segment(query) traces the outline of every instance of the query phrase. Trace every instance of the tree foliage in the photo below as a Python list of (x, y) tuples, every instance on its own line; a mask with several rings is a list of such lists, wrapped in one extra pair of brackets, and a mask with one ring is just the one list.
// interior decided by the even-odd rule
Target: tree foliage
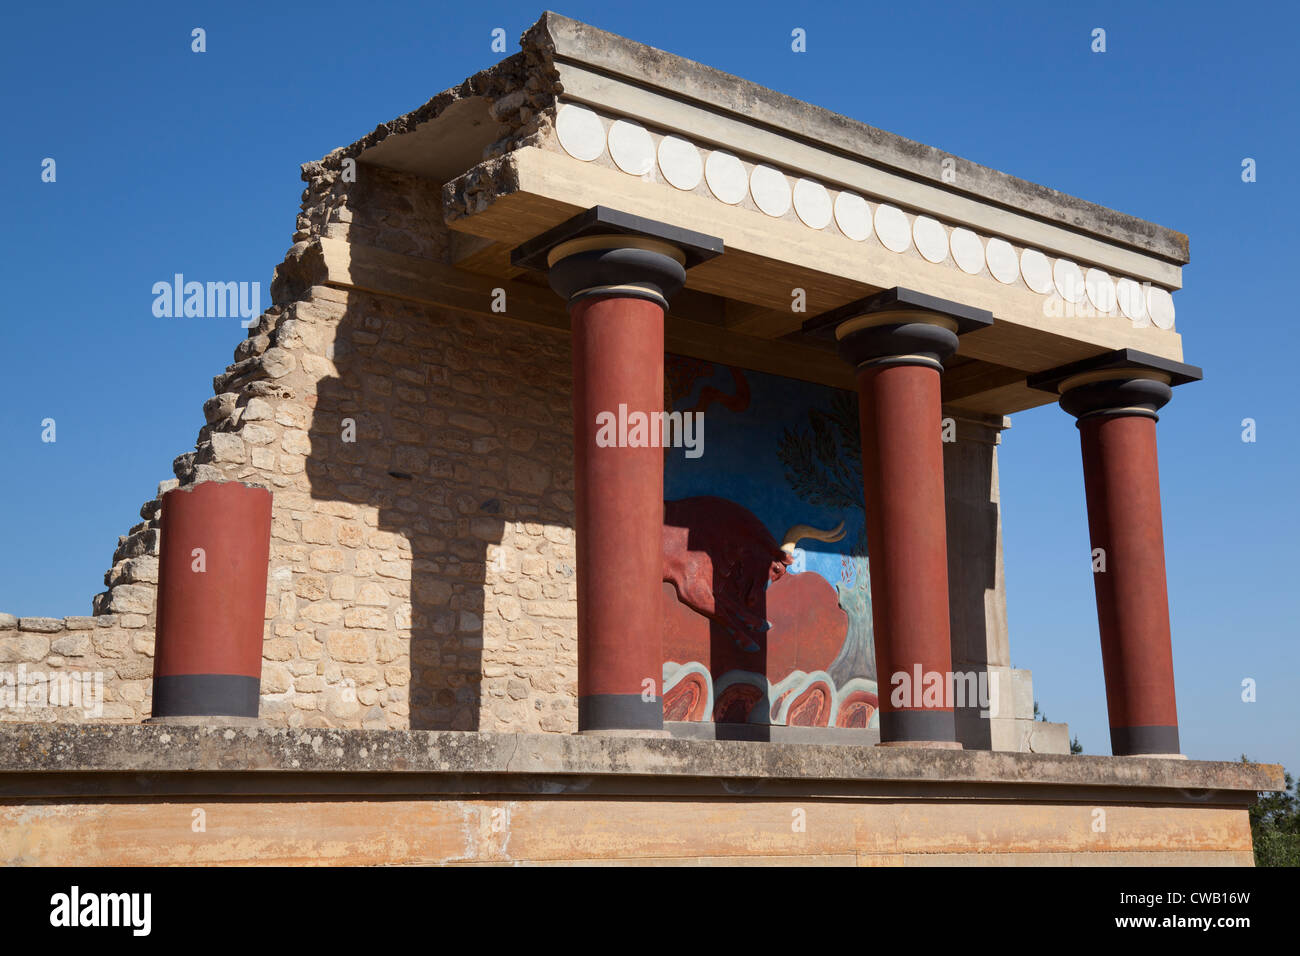
[[(1262, 867), (1300, 867), (1300, 786), (1292, 775), (1284, 772), (1285, 791), (1258, 794), (1258, 802), (1249, 810), (1256, 865)], [(1252, 762), (1244, 754), (1241, 759), (1244, 764)]]

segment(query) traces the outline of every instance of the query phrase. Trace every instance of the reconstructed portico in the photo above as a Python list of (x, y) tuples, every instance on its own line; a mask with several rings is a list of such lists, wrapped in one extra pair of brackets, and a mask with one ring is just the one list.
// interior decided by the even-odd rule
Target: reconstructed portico
[[(459, 268), (493, 274), (512, 250), (536, 252), (541, 237), (603, 206), (640, 225), (643, 239), (674, 230), (714, 237), (721, 253), (695, 262), (664, 321), (665, 346), (672, 350), (858, 391), (863, 465), (882, 744), (957, 744), (951, 704), (894, 708), (883, 690), (894, 673), (951, 674), (953, 640), (948, 602), (950, 547), (965, 568), (998, 561), (973, 541), (946, 541), (942, 421), (962, 414), (1000, 418), (1051, 400), (1041, 387), (1056, 370), (1138, 352), (1178, 366), (1177, 383), (1200, 377), (1183, 359), (1170, 293), (1178, 288), (1188, 246), (1182, 235), (1012, 178), (843, 119), (736, 79), (550, 15), (543, 21), (557, 85), (555, 124), (448, 182), (442, 189), (448, 223), (462, 238)], [(1115, 572), (1098, 571), (1098, 601), (1118, 753), (1177, 753), (1176, 732), (1139, 730), (1118, 697), (1169, 700), (1152, 727), (1175, 727), (1171, 666), (1151, 673), (1147, 654), (1159, 658), (1164, 582), (1144, 573), (1139, 589), (1150, 606), (1131, 608)], [(639, 393), (652, 403), (655, 370), (631, 360), (645, 341), (611, 345), (628, 364), (590, 368), (582, 333), (574, 336), (575, 396), (595, 382), (607, 401), (578, 408), (578, 428), (591, 430), (593, 413)], [(622, 621), (654, 619), (643, 593), (636, 613), (617, 562), (599, 559), (579, 573), (580, 622), (587, 622), (583, 593), (609, 595), (593, 605), (619, 610), (603, 625), (625, 633)], [(1151, 501), (1129, 498), (1112, 506), (1142, 520), (1141, 545), (1116, 538), (1114, 560), (1127, 564), (1126, 549), (1151, 547)], [(583, 552), (592, 465), (577, 454), (579, 553)], [(396, 137), (370, 149), (375, 161), (408, 167), (422, 161)], [(1101, 420), (1083, 427), (1091, 514), (1103, 510), (1088, 439)], [(615, 511), (637, 495), (627, 481), (605, 483), (604, 494)], [(601, 449), (610, 461), (651, 458), (646, 449)], [(597, 656), (601, 625), (589, 624), (578, 645)], [(648, 480), (638, 497), (647, 516), (660, 492)], [(658, 574), (649, 551), (641, 560), (641, 587)], [(595, 678), (579, 654), (579, 668), (589, 687)], [(613, 270), (601, 280), (616, 286), (627, 280)], [(618, 727), (652, 726), (628, 717)]]
[[(105, 711), (90, 718), (47, 707), (39, 717), (68, 724), (152, 722), (125, 730), (0, 724), (0, 777), (16, 821), (32, 801), (54, 805), (33, 837), (0, 838), (0, 859), (41, 862), (79, 831), (107, 858), (143, 859), (153, 808), (166, 815), (197, 793), (229, 800), (242, 822), (278, 835), (173, 848), (175, 862), (309, 859), (322, 851), (363, 863), (768, 858), (883, 864), (1008, 860), (1249, 863), (1248, 804), (1281, 781), (1280, 768), (1154, 758), (1180, 756), (1155, 437), (1157, 414), (1201, 370), (1185, 362), (1172, 299), (1189, 256), (1186, 236), (892, 135), (683, 59), (548, 12), (522, 36), (520, 52), (305, 168), (302, 212), (272, 287), (274, 302), (216, 379), (199, 438), (117, 549), (93, 618), (23, 619), (0, 631), (5, 660), (108, 671)], [(1079, 430), (1090, 527), (1078, 529), (1079, 574), (1091, 549), (1113, 757), (1070, 758), (1067, 727), (1035, 720), (1030, 671), (1011, 668), (996, 448), (1013, 415), (1056, 401)], [(501, 842), (482, 822), (507, 802), (533, 836)], [(696, 457), (670, 445), (664, 414), (702, 423)], [(790, 836), (789, 814), (808, 802), (827, 823), (814, 840)], [(237, 628), (206, 632), (225, 594), (238, 608)], [(1109, 832), (1094, 829), (1096, 807), (1115, 811)], [(50, 778), (36, 752), (67, 762)], [(709, 837), (697, 815), (726, 824)]]

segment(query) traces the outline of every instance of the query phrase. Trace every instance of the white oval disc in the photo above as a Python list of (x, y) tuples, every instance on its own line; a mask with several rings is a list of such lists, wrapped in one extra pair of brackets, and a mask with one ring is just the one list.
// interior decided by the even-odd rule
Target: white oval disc
[(1020, 264), (1011, 244), (1000, 238), (989, 238), (985, 252), (989, 271), (998, 281), (1008, 285), (1014, 283), (1020, 274)]
[(783, 173), (770, 166), (759, 164), (752, 169), (750, 176), (750, 192), (758, 208), (767, 215), (776, 218), (783, 216), (791, 207), (791, 187)]
[(1174, 328), (1175, 314), (1175, 307), (1169, 292), (1156, 286), (1150, 286), (1147, 291), (1147, 307), (1152, 322), (1157, 328), (1168, 330)]
[[(977, 234), (967, 228), (955, 228), (949, 238), (952, 257), (960, 269), (968, 274), (975, 275), (984, 269), (985, 259), (984, 247)], [(1012, 263), (1014, 267), (1014, 253), (1012, 253)]]
[(1064, 259), (1057, 259), (1052, 270), (1054, 286), (1064, 300), (1071, 303), (1078, 303), (1083, 300), (1085, 293), (1083, 274), (1077, 264), (1072, 261)]
[(830, 223), (832, 216), (832, 204), (827, 190), (819, 183), (802, 178), (796, 181), (793, 192), (794, 208), (800, 219), (811, 228), (818, 230), (825, 228)]
[(856, 241), (862, 241), (869, 237), (872, 231), (871, 212), (869, 205), (861, 196), (850, 192), (841, 192), (837, 195), (834, 205), (834, 213), (837, 224), (845, 236)]
[(1053, 270), (1050, 262), (1044, 254), (1037, 250), (1027, 248), (1022, 253), (1020, 259), (1021, 273), (1027, 286), (1033, 291), (1042, 294), (1046, 294), (1053, 290)]
[(665, 180), (677, 189), (688, 191), (695, 189), (703, 178), (703, 161), (695, 145), (680, 137), (669, 135), (661, 140), (658, 150), (658, 163)]
[(875, 218), (875, 231), (881, 242), (887, 249), (899, 253), (908, 249), (911, 244), (911, 230), (905, 214), (895, 206), (882, 204), (877, 207)]
[(725, 152), (715, 151), (709, 154), (705, 164), (705, 179), (712, 193), (722, 202), (733, 205), (740, 203), (748, 192), (748, 179), (742, 162), (735, 155)]
[(575, 158), (585, 161), (592, 161), (601, 155), (605, 147), (605, 130), (600, 118), (593, 110), (570, 102), (561, 106), (558, 112), (556, 122), (556, 131), (561, 145), (568, 154)]
[(948, 240), (947, 233), (943, 225), (933, 218), (919, 215), (913, 222), (913, 239), (918, 250), (924, 258), (933, 263), (942, 263), (948, 257)]
[(1098, 311), (1104, 314), (1109, 314), (1114, 311), (1116, 300), (1115, 286), (1108, 274), (1102, 270), (1091, 267), (1087, 272), (1084, 280), (1086, 292), (1089, 300)]
[(1116, 299), (1121, 312), (1135, 324), (1140, 326), (1147, 324), (1147, 314), (1145, 296), (1141, 285), (1131, 278), (1122, 278), (1117, 281), (1116, 288)]
[(639, 124), (627, 120), (619, 119), (612, 124), (608, 133), (608, 145), (611, 156), (618, 167), (629, 174), (641, 176), (649, 172), (654, 166), (656, 153), (652, 138), (647, 130)]

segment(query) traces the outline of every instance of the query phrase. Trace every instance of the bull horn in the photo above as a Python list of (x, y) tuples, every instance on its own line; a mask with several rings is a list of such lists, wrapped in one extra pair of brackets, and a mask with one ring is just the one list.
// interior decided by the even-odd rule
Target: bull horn
[(802, 524), (795, 524), (784, 534), (781, 549), (787, 553), (791, 553), (797, 545), (799, 540), (807, 538), (829, 543), (837, 542), (845, 536), (844, 524), (842, 520), (837, 527), (829, 531)]

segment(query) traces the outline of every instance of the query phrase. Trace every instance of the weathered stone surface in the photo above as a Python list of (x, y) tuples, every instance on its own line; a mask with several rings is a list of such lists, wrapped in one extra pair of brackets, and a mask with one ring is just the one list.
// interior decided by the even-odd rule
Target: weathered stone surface
[(212, 460), (218, 463), (228, 462), (241, 463), (245, 460), (245, 449), (243, 440), (237, 435), (225, 433), (212, 433), (210, 440)]
[(36, 633), (26, 633), (19, 631), (14, 643), (15, 655), (17, 660), (28, 662), (41, 662), (49, 655), (51, 642), (49, 637)]
[(158, 580), (158, 557), (151, 555), (141, 555), (137, 557), (127, 559), (116, 564), (110, 574), (109, 585), (114, 586), (120, 584), (156, 584)]
[(114, 563), (129, 558), (138, 557), (144, 555), (157, 555), (159, 550), (160, 538), (158, 529), (150, 528), (124, 538), (114, 554)]
[(18, 624), (18, 618), (11, 614), (5, 613), (0, 613), (0, 631), (7, 630), (13, 630), (17, 628)]
[(55, 639), (51, 642), (50, 649), (53, 653), (68, 657), (82, 657), (91, 652), (91, 639), (87, 634), (73, 633)]
[(223, 392), (205, 401), (203, 408), (205, 419), (209, 424), (214, 424), (230, 418), (233, 414), (239, 397), (238, 393), (232, 392)]
[(123, 584), (113, 588), (107, 607), (112, 612), (121, 614), (126, 613), (148, 614), (153, 612), (156, 601), (156, 590), (152, 587), (141, 585)]
[(1204, 802), (1207, 791), (1242, 801), (1252, 800), (1256, 792), (1281, 790), (1284, 785), (1281, 765), (1123, 757), (1095, 757), (730, 741), (701, 741), (625, 736), (340, 730), (301, 731), (269, 728), (208, 726), (179, 728), (161, 724), (139, 726), (0, 724), (0, 773), (59, 771), (287, 771), (300, 772), (566, 775), (579, 788), (591, 786), (583, 777), (665, 776), (706, 779), (864, 781), (1023, 786), (1030, 789), (1053, 785), (1117, 790), (1143, 788), (1178, 802)]
[(18, 630), (22, 631), (44, 633), (54, 633), (64, 630), (64, 623), (62, 619), (58, 618), (34, 617), (25, 617), (18, 620)]

